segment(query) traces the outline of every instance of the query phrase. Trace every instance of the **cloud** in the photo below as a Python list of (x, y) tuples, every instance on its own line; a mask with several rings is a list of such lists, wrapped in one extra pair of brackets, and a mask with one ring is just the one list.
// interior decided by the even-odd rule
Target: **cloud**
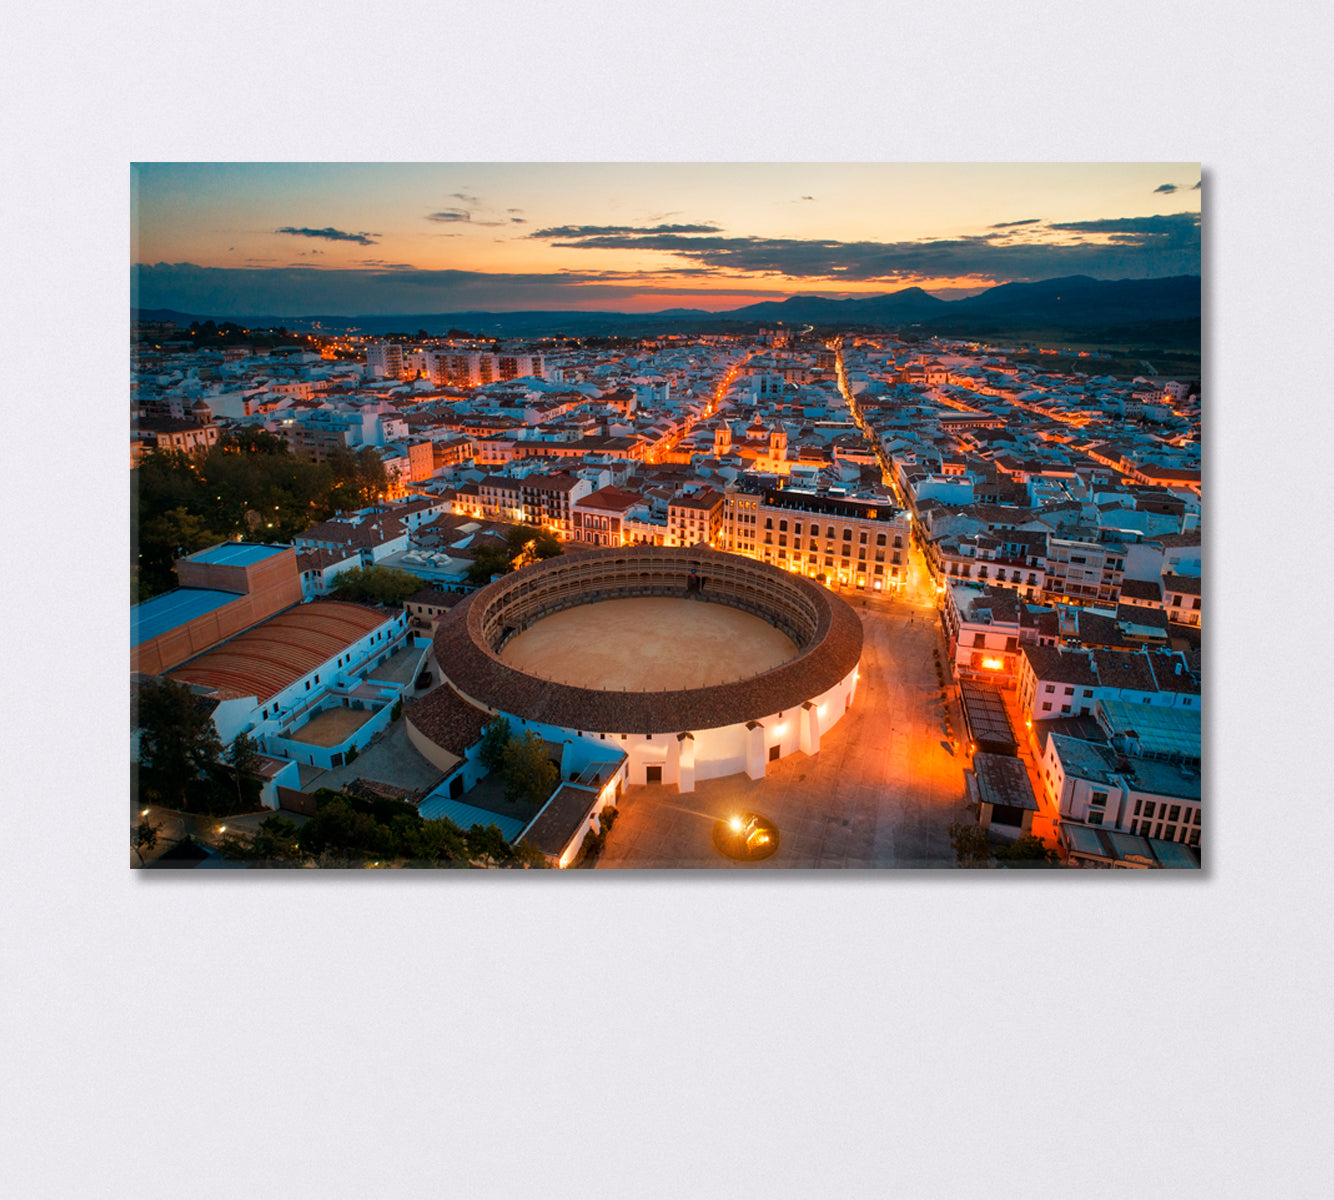
[(828, 293), (853, 290), (854, 284), (893, 288), (919, 282), (934, 292), (933, 279), (945, 284), (1039, 280), (1081, 274), (1109, 280), (1200, 273), (1200, 215), (1177, 214), (1044, 224), (1028, 227), (1017, 240), (1005, 228), (973, 237), (900, 242), (734, 237), (715, 232), (687, 235), (654, 228), (573, 226), (551, 231), (577, 249), (657, 250), (673, 256), (665, 269), (646, 264), (635, 270), (571, 270), (541, 274), (507, 274), (454, 270), (422, 270), (408, 264), (369, 260), (360, 268), (327, 268), (313, 264), (206, 268), (187, 263), (138, 264), (131, 269), (135, 304), (222, 316), (451, 313), (486, 310), (674, 307), (732, 307), (755, 297), (775, 298), (783, 277), (810, 281), (809, 290)]
[(814, 201), (815, 197), (811, 195), (803, 195), (794, 203), (809, 202)]
[(1197, 213), (1179, 213), (1133, 218), (1115, 218), (1063, 223), (1053, 223), (1046, 227), (1054, 231), (1098, 235), (1122, 242), (1145, 245), (1155, 242), (1169, 241), (1198, 246), (1200, 218)]
[(510, 219), (511, 223), (520, 224), (528, 223), (525, 218), (517, 217), (511, 217)]
[(672, 235), (721, 232), (716, 224), (660, 224), (646, 227), (626, 226), (598, 226), (572, 225), (551, 227), (535, 231), (527, 236), (534, 239), (552, 240), (557, 239), (588, 239), (604, 237), (667, 234)]
[(450, 198), (456, 199), (468, 206), (476, 206), (479, 202), (478, 197), (468, 194), (460, 192), (450, 193)]
[(465, 223), (479, 227), (496, 227), (505, 225), (512, 222), (527, 223), (521, 218), (510, 217), (506, 220), (475, 219), (472, 211), (465, 209), (448, 209), (426, 215), (426, 219), (436, 223)]
[(281, 227), (276, 233), (313, 238), (318, 238), (336, 241), (347, 241), (367, 246), (378, 244), (374, 239), (380, 236), (379, 234), (365, 233), (351, 233), (328, 227), (321, 229), (315, 229), (304, 227)]
[(1154, 194), (1172, 194), (1180, 190), (1179, 185), (1171, 183), (1165, 183), (1154, 189)]
[(1190, 190), (1197, 191), (1202, 190), (1202, 178), (1194, 184)]
[(1015, 242), (1004, 231), (951, 239), (884, 243), (805, 239), (681, 235), (678, 228), (639, 229), (631, 227), (568, 226), (542, 230), (528, 236), (546, 238), (559, 248), (652, 251), (666, 252), (708, 268), (739, 273), (896, 284), (924, 278), (967, 278), (1024, 281), (1081, 273), (1103, 278), (1141, 278), (1198, 272), (1200, 257), (1199, 216), (1184, 214), (1033, 226), (1030, 239)]
[(1002, 229), (1040, 224), (1042, 219), (1036, 218), (1025, 219), (1003, 222), (991, 225), (989, 229)]

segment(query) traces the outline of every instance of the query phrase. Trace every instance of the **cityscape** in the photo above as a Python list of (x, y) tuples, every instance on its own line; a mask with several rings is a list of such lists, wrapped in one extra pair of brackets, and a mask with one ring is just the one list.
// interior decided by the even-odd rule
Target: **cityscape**
[(146, 869), (463, 868), (1195, 869), (1203, 861), (1200, 164), (999, 165), (135, 165), (131, 337), (131, 866)]

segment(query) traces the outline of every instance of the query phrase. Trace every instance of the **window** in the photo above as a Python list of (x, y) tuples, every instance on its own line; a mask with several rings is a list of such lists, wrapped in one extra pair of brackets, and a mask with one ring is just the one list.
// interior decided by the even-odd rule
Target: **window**
[(861, 531), (859, 537), (860, 544), (866, 545), (868, 541), (868, 535), (866, 531)]
[(1144, 815), (1148, 818), (1154, 818), (1156, 806), (1155, 802), (1145, 802), (1144, 809)]
[(1103, 825), (1103, 813), (1095, 811), (1088, 813), (1087, 818), (1089, 825)]
[(842, 537), (845, 542), (850, 542), (852, 537), (852, 533), (851, 529), (846, 529), (846, 527), (843, 531)]
[(1143, 803), (1143, 800), (1136, 800), (1133, 812), (1136, 817), (1140, 815)]
[(985, 647), (986, 643), (986, 638), (984, 633), (975, 633), (973, 643), (974, 647)]
[(1180, 816), (1181, 806), (1179, 805), (1171, 805), (1167, 815), (1167, 820), (1174, 823), (1178, 821)]
[(787, 531), (788, 525), (787, 520), (780, 520), (779, 525), (779, 530), (785, 532)]
[(1054, 692), (1054, 685), (1048, 684), (1044, 686), (1044, 692), (1049, 694)]
[(1071, 706), (1068, 704), (1062, 704), (1061, 711), (1063, 714), (1067, 714), (1071, 712)]
[(1052, 709), (1052, 702), (1044, 702), (1042, 705), (1042, 711), (1047, 712)]
[(1092, 689), (1084, 689), (1083, 694), (1084, 698), (1092, 698), (1093, 694)]
[(1091, 795), (1090, 800), (1090, 804), (1097, 807), (1105, 807), (1108, 799), (1108, 793), (1095, 791)]
[(1068, 696), (1073, 696), (1074, 692), (1074, 687), (1064, 687), (1064, 694)]
[(877, 534), (876, 543), (877, 546), (885, 546), (887, 538), (884, 533)]

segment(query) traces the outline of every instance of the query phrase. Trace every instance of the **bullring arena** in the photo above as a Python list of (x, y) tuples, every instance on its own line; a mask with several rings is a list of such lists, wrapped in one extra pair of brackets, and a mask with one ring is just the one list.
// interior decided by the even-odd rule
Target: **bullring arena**
[(763, 778), (767, 763), (797, 751), (817, 754), (821, 736), (843, 716), (855, 697), (863, 635), (860, 620), (847, 603), (814, 582), (747, 558), (710, 551), (644, 546), (591, 551), (540, 562), (491, 583), (448, 612), (434, 636), (435, 657), (453, 689), (482, 709), (507, 715), (516, 729), (533, 729), (550, 742), (608, 742), (627, 755), (629, 783), (674, 782), (684, 792), (696, 781), (745, 771), (751, 778)]

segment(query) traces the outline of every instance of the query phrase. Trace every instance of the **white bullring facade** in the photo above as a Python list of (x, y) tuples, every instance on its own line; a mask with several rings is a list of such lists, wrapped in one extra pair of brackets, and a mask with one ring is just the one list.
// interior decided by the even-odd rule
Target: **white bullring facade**
[[(517, 730), (532, 729), (549, 742), (568, 746), (567, 764), (616, 750), (626, 753), (629, 783), (675, 783), (682, 792), (692, 791), (696, 781), (745, 771), (751, 778), (763, 778), (767, 763), (797, 751), (818, 753), (821, 737), (844, 715), (855, 698), (863, 634), (860, 620), (850, 606), (818, 584), (757, 561), (706, 550), (640, 546), (581, 552), (531, 565), (484, 588), (444, 615), (435, 637), (435, 657), (457, 693), (492, 713), (505, 714)], [(560, 681), (558, 674), (581, 678), (579, 670), (553, 671), (550, 655), (542, 662), (548, 676), (519, 669), (502, 655), (508, 643), (556, 612), (636, 597), (678, 598), (686, 609), (693, 604), (725, 605), (762, 620), (791, 641), (791, 656), (776, 665), (718, 683), (701, 682), (719, 675), (700, 667), (700, 685), (658, 691), (614, 688), (615, 678), (599, 676), (605, 686), (593, 687)], [(580, 646), (598, 638), (598, 612), (592, 607), (587, 623), (572, 626), (568, 652), (573, 663), (581, 657)], [(672, 618), (680, 622), (681, 660), (689, 664), (692, 649), (687, 610)], [(633, 659), (638, 649), (630, 640), (622, 652)]]

